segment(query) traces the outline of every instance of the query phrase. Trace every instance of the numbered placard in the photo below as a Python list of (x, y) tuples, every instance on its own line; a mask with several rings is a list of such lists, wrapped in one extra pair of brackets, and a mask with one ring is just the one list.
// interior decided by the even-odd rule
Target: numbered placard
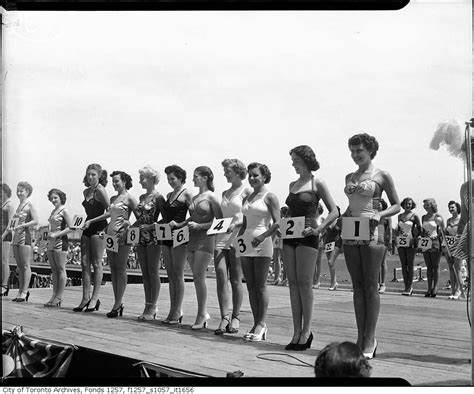
[(301, 238), (305, 238), (302, 233), (305, 228), (305, 217), (293, 217), (289, 218), (282, 218), (280, 221), (280, 230), (282, 234), (281, 239)]
[(84, 225), (86, 218), (84, 215), (75, 215), (73, 218), (72, 223), (70, 227), (72, 229), (77, 229), (82, 228), (83, 224)]
[(419, 238), (418, 247), (423, 251), (425, 251), (431, 249), (432, 245), (432, 239), (427, 237), (421, 237)]
[(277, 248), (281, 249), (282, 247), (282, 240), (279, 236), (275, 236), (273, 240), (273, 247), (276, 248)]
[(19, 221), (19, 218), (13, 218), (10, 222), (8, 228), (10, 230), (15, 230), (18, 225)]
[(410, 247), (411, 241), (412, 238), (408, 236), (398, 236), (396, 239), (396, 241), (397, 247), (402, 248), (406, 248)]
[(182, 228), (174, 231), (173, 232), (173, 247), (176, 247), (189, 241), (189, 228), (186, 226)]
[(44, 229), (40, 231), (40, 236), (39, 241), (48, 241), (49, 235), (49, 229), (47, 228)]
[(162, 223), (164, 224), (155, 224), (155, 229), (157, 240), (172, 240), (173, 238), (172, 231), (170, 225), (166, 223)]
[(140, 229), (137, 227), (130, 227), (127, 232), (127, 244), (130, 244), (134, 245), (138, 243), (139, 241), (139, 237)]
[(342, 225), (341, 238), (344, 240), (359, 240), (366, 241), (370, 240), (370, 233), (369, 222), (371, 220), (367, 217), (342, 217)]
[(446, 246), (449, 248), (451, 248), (455, 247), (458, 241), (458, 236), (454, 235), (448, 236), (450, 235), (446, 235), (445, 238), (446, 242)]
[(232, 221), (232, 218), (219, 218), (221, 219), (214, 218), (211, 227), (207, 230), (206, 234), (209, 235), (220, 233), (226, 233)]
[(331, 242), (324, 244), (324, 251), (327, 253), (331, 252), (335, 250), (335, 241)]
[(117, 253), (119, 248), (119, 241), (118, 237), (106, 234), (104, 236), (105, 246), (106, 250), (110, 251), (115, 252)]
[(244, 256), (254, 251), (254, 248), (253, 248), (251, 243), (253, 238), (250, 233), (245, 233), (241, 236), (239, 236), (235, 239), (234, 243), (234, 247), (236, 252), (236, 257)]

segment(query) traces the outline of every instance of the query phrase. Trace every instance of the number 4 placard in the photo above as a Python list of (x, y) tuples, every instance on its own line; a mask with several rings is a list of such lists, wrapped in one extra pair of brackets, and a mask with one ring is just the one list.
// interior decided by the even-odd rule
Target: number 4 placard
[(282, 218), (280, 221), (280, 230), (282, 233), (281, 239), (297, 238), (304, 238), (302, 233), (305, 227), (305, 217), (293, 217), (289, 218)]
[(139, 239), (139, 228), (135, 227), (131, 228), (129, 228), (127, 234), (127, 244), (131, 244), (134, 245), (138, 243)]
[(116, 252), (118, 252), (119, 245), (118, 242), (118, 237), (105, 234), (104, 237), (106, 247), (106, 251), (107, 250), (118, 253)]
[(173, 247), (176, 247), (189, 241), (189, 228), (186, 226), (178, 230), (173, 231)]
[(209, 235), (220, 233), (226, 233), (232, 221), (232, 218), (225, 218), (217, 219), (215, 218), (211, 226), (207, 232), (206, 234)]
[(80, 228), (84, 225), (85, 221), (85, 216), (81, 215), (75, 215), (73, 218), (71, 227), (69, 228), (74, 229)]

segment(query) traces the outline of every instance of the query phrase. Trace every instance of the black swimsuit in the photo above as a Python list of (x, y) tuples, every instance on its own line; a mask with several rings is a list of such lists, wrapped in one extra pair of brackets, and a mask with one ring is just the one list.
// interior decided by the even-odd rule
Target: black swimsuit
[[(163, 222), (168, 223), (173, 220), (178, 223), (185, 221), (188, 208), (186, 201), (179, 201), (178, 198), (186, 189), (183, 189), (175, 198), (171, 203), (169, 197), (167, 199), (164, 204), (162, 211)], [(161, 245), (172, 247), (174, 241), (170, 240), (163, 240)]]
[[(85, 209), (87, 216), (86, 221), (97, 217), (101, 215), (105, 212), (105, 207), (103, 203), (94, 198), (96, 192), (94, 191), (91, 199), (87, 200), (86, 199), (81, 203)], [(87, 229), (83, 231), (82, 236), (90, 237), (96, 235), (104, 230), (108, 224), (105, 219), (98, 222), (92, 223)]]

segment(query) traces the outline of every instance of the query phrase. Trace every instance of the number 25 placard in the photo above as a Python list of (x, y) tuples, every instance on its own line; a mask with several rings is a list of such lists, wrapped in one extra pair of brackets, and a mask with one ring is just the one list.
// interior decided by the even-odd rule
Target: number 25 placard
[(280, 229), (282, 233), (281, 239), (298, 238), (304, 238), (302, 233), (305, 227), (305, 217), (292, 217), (290, 218), (282, 218), (280, 221)]
[(367, 217), (342, 217), (342, 225), (341, 238), (345, 240), (361, 240), (366, 241), (370, 240), (369, 221), (370, 219)]

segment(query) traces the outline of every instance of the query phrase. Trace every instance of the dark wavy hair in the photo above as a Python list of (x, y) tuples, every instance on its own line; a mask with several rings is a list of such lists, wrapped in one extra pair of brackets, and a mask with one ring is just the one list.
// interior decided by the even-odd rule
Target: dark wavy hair
[(246, 167), (249, 172), (253, 169), (257, 168), (264, 177), (264, 183), (266, 184), (270, 182), (271, 178), (271, 173), (268, 167), (264, 164), (263, 164), (256, 162), (252, 162)]
[(384, 200), (386, 199), (380, 198), (380, 200), (379, 200), (382, 210), (386, 210), (388, 207), (388, 205), (386, 201)]
[(177, 178), (184, 184), (186, 180), (186, 172), (184, 169), (177, 165), (173, 164), (174, 165), (167, 166), (165, 169), (165, 173), (168, 175), (173, 174)]
[(371, 151), (370, 158), (372, 159), (375, 157), (377, 152), (379, 148), (379, 144), (375, 137), (369, 135), (369, 134), (365, 133), (361, 133), (353, 136), (348, 140), (348, 144), (349, 148), (352, 146), (356, 146), (362, 144), (370, 153)]
[(50, 200), (51, 202), (51, 198), (53, 194), (57, 194), (59, 196), (61, 204), (64, 205), (66, 202), (66, 194), (62, 191), (58, 189), (54, 188), (50, 190), (47, 195), (49, 201)]
[(244, 163), (238, 159), (224, 159), (221, 164), (225, 168), (227, 167), (231, 169), (239, 176), (241, 180), (245, 179), (245, 178), (247, 174), (247, 170)]
[(416, 208), (416, 204), (414, 200), (410, 197), (407, 197), (403, 199), (401, 203), (400, 202), (401, 207), (405, 209), (405, 205), (409, 202), (411, 201), (412, 205), (412, 209)]
[(25, 181), (22, 181), (17, 184), (17, 188), (20, 187), (26, 190), (28, 194), (28, 197), (32, 195), (33, 189), (32, 185)]
[(456, 207), (457, 213), (460, 214), (461, 212), (461, 207), (459, 203), (455, 201), (451, 200), (448, 204), (448, 209), (450, 205), (455, 205)]
[(193, 170), (203, 177), (207, 177), (207, 182), (206, 180), (207, 187), (210, 191), (214, 191), (215, 189), (213, 183), (214, 176), (212, 171), (209, 167), (205, 166), (200, 166)]
[(302, 159), (303, 161), (310, 171), (317, 171), (320, 167), (320, 165), (316, 158), (316, 156), (312, 148), (306, 145), (300, 145), (290, 150), (289, 155), (294, 154)]
[(132, 180), (132, 179), (130, 175), (122, 171), (115, 171), (110, 174), (110, 177), (113, 177), (119, 175), (121, 179), (125, 184), (125, 189), (128, 190), (133, 187)]
[(99, 184), (100, 184), (105, 187), (106, 186), (108, 182), (107, 175), (107, 171), (100, 166), (99, 164), (94, 163), (89, 165), (88, 165), (86, 169), (86, 173), (83, 179), (83, 182), (87, 188), (88, 187), (91, 186), (88, 181), (87, 178), (87, 172), (90, 170), (94, 170), (98, 173), (99, 179)]
[(12, 194), (11, 188), (5, 183), (2, 183), (2, 191), (8, 196), (6, 197), (10, 198)]
[(357, 344), (347, 341), (346, 341), (341, 343), (333, 342), (322, 349), (315, 362), (314, 370), (316, 378), (323, 377), (370, 377), (372, 368)]

